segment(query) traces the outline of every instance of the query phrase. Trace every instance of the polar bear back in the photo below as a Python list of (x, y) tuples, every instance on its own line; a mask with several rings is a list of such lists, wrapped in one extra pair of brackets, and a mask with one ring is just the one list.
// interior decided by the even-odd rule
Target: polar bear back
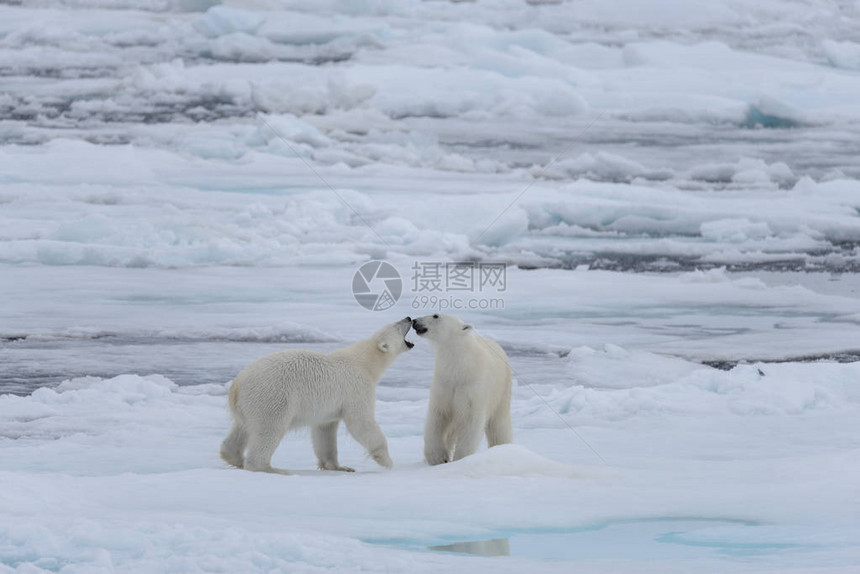
[(346, 401), (366, 394), (358, 391), (357, 387), (365, 387), (366, 383), (355, 368), (349, 357), (343, 354), (324, 354), (308, 350), (288, 350), (267, 355), (253, 362), (238, 374), (232, 383), (237, 387), (236, 406), (239, 413), (253, 413), (258, 416), (262, 413), (280, 416), (290, 413), (294, 426), (303, 426), (316, 421), (338, 418)]

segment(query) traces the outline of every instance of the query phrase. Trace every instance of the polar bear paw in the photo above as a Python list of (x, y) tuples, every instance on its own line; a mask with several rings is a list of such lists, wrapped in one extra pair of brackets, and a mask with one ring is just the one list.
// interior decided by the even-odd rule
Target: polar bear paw
[(370, 453), (374, 461), (381, 466), (390, 469), (393, 467), (393, 463), (387, 451), (388, 450), (377, 450)]
[(450, 462), (450, 457), (446, 453), (442, 452), (438, 453), (425, 453), (425, 459), (428, 465), (433, 466)]
[(355, 472), (355, 469), (351, 467), (343, 466), (335, 464), (326, 464), (319, 461), (318, 466), (319, 470), (332, 471)]

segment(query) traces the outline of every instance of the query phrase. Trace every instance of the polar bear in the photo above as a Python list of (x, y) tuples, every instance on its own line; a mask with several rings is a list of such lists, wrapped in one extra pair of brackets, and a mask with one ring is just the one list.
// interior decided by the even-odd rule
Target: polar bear
[(496, 342), (476, 335), (472, 327), (451, 315), (434, 314), (415, 319), (411, 325), (417, 334), (429, 340), (436, 352), (434, 375), (430, 391), (429, 409), (425, 425), (425, 458), (428, 464), (434, 465), (460, 459), (475, 452), (485, 432), (489, 447), (513, 442), (513, 434), (510, 411), (512, 387), (512, 375), (505, 352)]
[(375, 388), (383, 373), (400, 354), (415, 346), (404, 338), (411, 327), (411, 318), (407, 317), (378, 330), (369, 338), (326, 354), (305, 350), (291, 350), (274, 353), (256, 360), (239, 373), (230, 386), (228, 401), (234, 423), (220, 450), (221, 457), (231, 465), (248, 470), (290, 474), (286, 471), (271, 467), (271, 458), (288, 429), (311, 426), (312, 443), (321, 470), (354, 471), (339, 464), (337, 453), (337, 433), (339, 422), (343, 420), (348, 430), (378, 464), (387, 468), (392, 467), (386, 439), (375, 421)]

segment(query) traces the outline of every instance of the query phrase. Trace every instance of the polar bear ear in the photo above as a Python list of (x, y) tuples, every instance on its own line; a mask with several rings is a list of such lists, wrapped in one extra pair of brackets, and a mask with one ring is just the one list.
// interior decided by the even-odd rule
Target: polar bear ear
[(378, 348), (382, 353), (388, 352), (389, 348), (388, 342), (384, 341), (379, 341), (378, 344)]
[(469, 331), (473, 329), (472, 325), (468, 324), (464, 324), (461, 330), (464, 331)]

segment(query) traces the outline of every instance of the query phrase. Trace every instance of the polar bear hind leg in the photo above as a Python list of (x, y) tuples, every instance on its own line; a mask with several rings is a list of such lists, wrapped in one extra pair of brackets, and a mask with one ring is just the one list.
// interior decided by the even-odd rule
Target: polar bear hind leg
[(238, 468), (243, 468), (244, 464), (243, 453), (248, 441), (248, 434), (243, 425), (236, 421), (233, 425), (228, 435), (221, 444), (220, 451), (220, 455), (223, 460), (229, 464)]
[(257, 428), (249, 429), (248, 449), (244, 462), (244, 468), (249, 471), (291, 474), (285, 470), (271, 467), (271, 458), (289, 428), (289, 420), (282, 425), (277, 427)]

